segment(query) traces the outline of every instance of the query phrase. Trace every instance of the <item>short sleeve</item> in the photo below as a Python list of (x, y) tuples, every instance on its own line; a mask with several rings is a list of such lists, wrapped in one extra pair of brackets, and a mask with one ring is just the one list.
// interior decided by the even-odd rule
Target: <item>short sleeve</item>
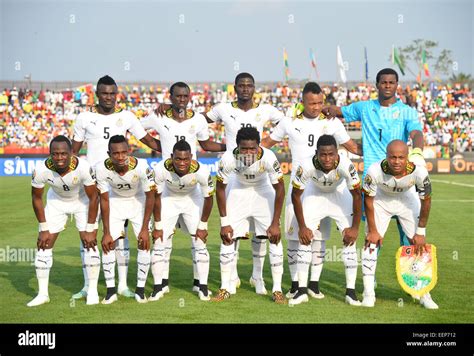
[(375, 196), (377, 192), (376, 171), (376, 167), (379, 163), (374, 163), (369, 169), (366, 174), (364, 179), (363, 186), (363, 192), (367, 195), (371, 197)]
[(341, 107), (341, 109), (345, 122), (349, 122), (360, 121), (362, 120), (362, 115), (364, 107), (364, 106), (368, 104), (370, 102), (364, 101), (359, 101), (361, 102), (357, 102), (350, 104), (351, 105)]
[(307, 182), (310, 177), (310, 170), (302, 165), (299, 165), (297, 169), (295, 175), (292, 180), (291, 184), (292, 184), (293, 188), (301, 190), (305, 190)]
[(360, 188), (360, 179), (356, 169), (353, 163), (349, 160), (347, 160), (344, 164), (344, 166), (342, 170), (341, 170), (343, 175), (346, 182), (347, 188), (350, 190), (354, 190), (358, 188)]
[(266, 162), (267, 162), (267, 166), (266, 168), (270, 178), (271, 184), (277, 184), (282, 178), (283, 180), (283, 175), (280, 164), (278, 160), (274, 154), (270, 151), (268, 151), (267, 154), (272, 154), (268, 158)]
[(73, 137), (74, 141), (79, 142), (83, 142), (85, 139), (85, 129), (83, 123), (83, 118), (84, 114), (80, 113), (77, 117), (74, 123), (73, 132)]
[(431, 196), (432, 192), (432, 186), (431, 181), (429, 177), (428, 172), (424, 167), (420, 166), (416, 166), (416, 178), (415, 182), (416, 186), (416, 190), (418, 194), (420, 199), (423, 200), (426, 198)]
[(416, 130), (422, 131), (422, 127), (418, 116), (418, 112), (414, 109), (406, 105), (404, 105), (403, 110), (401, 114), (405, 121), (405, 127), (407, 132), (409, 133)]
[(95, 178), (95, 174), (93, 170), (90, 166), (88, 162), (84, 160), (80, 160), (81, 170), (81, 174), (84, 187), (85, 186), (91, 186), (96, 184)]
[(344, 144), (350, 140), (350, 137), (346, 129), (340, 120), (336, 119), (334, 121), (334, 133), (333, 135), (338, 145)]
[(128, 130), (129, 131), (139, 140), (140, 140), (147, 135), (147, 133), (140, 122), (137, 118), (133, 113), (129, 112), (130, 116), (130, 126)]
[(281, 121), (284, 117), (284, 116), (283, 112), (282, 112), (273, 106), (272, 105), (268, 105), (269, 115), (269, 121), (270, 121), (275, 124)]
[(153, 112), (150, 113), (150, 114), (140, 120), (140, 123), (142, 127), (146, 130), (152, 129), (157, 130), (157, 122), (158, 118), (156, 114)]
[(199, 115), (198, 128), (196, 135), (198, 141), (207, 141), (209, 138), (209, 131), (207, 122), (205, 118), (201, 115)]
[(105, 164), (103, 162), (99, 162), (94, 168), (97, 185), (98, 191), (99, 189), (100, 194), (103, 194), (109, 192), (109, 183), (107, 182), (106, 175), (102, 168), (98, 166)]
[(156, 190), (156, 185), (154, 177), (154, 172), (149, 166), (146, 162), (143, 162), (143, 167), (141, 171), (141, 178), (142, 188), (144, 192), (148, 192), (154, 190)]
[(216, 105), (215, 105), (207, 112), (207, 116), (211, 121), (215, 122), (223, 117), (222, 112), (222, 104), (218, 104)]
[(32, 174), (31, 181), (31, 186), (39, 189), (44, 188), (46, 182), (46, 178), (42, 171), (40, 170), (34, 169)]
[(210, 172), (206, 169), (201, 168), (199, 171), (198, 180), (199, 185), (200, 185), (202, 196), (205, 198), (213, 196), (213, 195), (215, 191), (215, 187), (214, 182), (211, 175), (210, 176)]
[(229, 159), (234, 157), (230, 157), (226, 154), (224, 154), (218, 164), (217, 180), (224, 184), (228, 184), (229, 180), (230, 177), (233, 171), (233, 167)]
[(270, 137), (273, 141), (277, 141), (279, 142), (283, 141), (283, 140), (288, 133), (287, 132), (286, 126), (288, 122), (289, 118), (283, 118), (273, 129), (272, 134), (271, 132)]

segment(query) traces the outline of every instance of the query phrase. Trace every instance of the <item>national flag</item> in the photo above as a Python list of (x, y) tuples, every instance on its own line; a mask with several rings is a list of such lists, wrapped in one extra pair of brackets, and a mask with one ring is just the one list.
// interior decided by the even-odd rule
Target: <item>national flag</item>
[(343, 83), (346, 83), (347, 79), (346, 77), (344, 63), (339, 45), (337, 47), (337, 64), (339, 71), (340, 78)]
[(404, 67), (402, 63), (401, 59), (398, 52), (398, 50), (393, 44), (392, 49), (392, 64), (397, 64), (403, 76), (404, 75), (405, 75)]
[(430, 74), (427, 61), (426, 58), (426, 52), (423, 48), (422, 53), (422, 61), (424, 72), (426, 77), (430, 77)]

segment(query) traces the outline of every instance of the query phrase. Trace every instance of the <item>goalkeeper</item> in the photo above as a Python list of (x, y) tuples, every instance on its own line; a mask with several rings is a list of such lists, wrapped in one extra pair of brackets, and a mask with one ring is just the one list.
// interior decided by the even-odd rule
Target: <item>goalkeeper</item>
[[(398, 73), (389, 67), (378, 72), (376, 79), (376, 86), (378, 90), (378, 100), (361, 101), (342, 107), (332, 105), (324, 107), (322, 112), (329, 118), (336, 117), (343, 118), (346, 123), (357, 121), (362, 122), (362, 139), (364, 166), (363, 176), (364, 178), (369, 167), (375, 162), (380, 161), (386, 157), (386, 147), (392, 140), (401, 140), (407, 143), (411, 139), (413, 148), (409, 156), (409, 161), (417, 165), (426, 166), (423, 155), (423, 140), (422, 127), (416, 110), (401, 102), (396, 95), (398, 84)], [(400, 245), (410, 245), (410, 243), (397, 218), (397, 225), (400, 236)], [(416, 195), (414, 187), (410, 193)]]

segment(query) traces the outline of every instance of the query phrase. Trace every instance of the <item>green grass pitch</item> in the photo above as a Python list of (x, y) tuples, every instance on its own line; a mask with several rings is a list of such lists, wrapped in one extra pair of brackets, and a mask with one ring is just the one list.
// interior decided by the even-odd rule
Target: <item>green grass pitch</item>
[[(242, 241), (238, 269), (242, 284), (236, 295), (223, 303), (201, 302), (191, 290), (192, 280), (192, 268), (190, 238), (179, 232), (174, 237), (170, 276), (170, 293), (157, 302), (138, 304), (132, 299), (121, 298), (112, 305), (86, 306), (84, 300), (72, 302), (70, 296), (82, 287), (83, 279), (79, 251), (79, 238), (72, 223), (60, 236), (54, 250), (54, 260), (50, 278), (50, 303), (36, 308), (27, 308), (25, 304), (36, 295), (37, 287), (34, 267), (31, 262), (17, 262), (12, 252), (35, 247), (37, 235), (37, 223), (31, 206), (29, 178), (0, 177), (0, 210), (1, 214), (0, 237), (0, 323), (7, 323), (473, 323), (474, 317), (471, 307), (474, 303), (472, 269), (474, 265), (474, 238), (473, 229), (474, 178), (467, 175), (432, 175), (434, 194), (428, 228), (428, 241), (436, 244), (438, 251), (438, 284), (432, 292), (433, 298), (440, 305), (440, 310), (426, 310), (414, 302), (398, 285), (395, 273), (395, 254), (399, 240), (394, 221), (386, 234), (377, 269), (377, 303), (374, 309), (351, 307), (344, 304), (345, 276), (341, 260), (325, 262), (321, 279), (321, 289), (327, 298), (292, 307), (274, 304), (268, 296), (257, 296), (248, 281), (251, 274), (252, 264), (250, 241)], [(209, 286), (214, 293), (219, 288), (219, 243), (217, 209), (215, 204), (209, 226), (210, 234), (208, 246), (211, 258)], [(129, 275), (129, 287), (134, 288), (136, 277), (136, 241), (132, 236)], [(341, 247), (341, 239), (333, 226), (333, 235), (326, 245), (330, 253)], [(271, 274), (267, 255), (264, 274), (267, 288), (271, 290)], [(284, 292), (289, 288), (290, 278), (285, 255)], [(363, 291), (360, 266), (356, 288), (359, 297)], [(106, 292), (102, 272), (98, 289), (102, 298)], [(146, 290), (147, 296), (151, 291), (153, 282), (150, 270)], [(357, 247), (362, 245), (362, 227)]]

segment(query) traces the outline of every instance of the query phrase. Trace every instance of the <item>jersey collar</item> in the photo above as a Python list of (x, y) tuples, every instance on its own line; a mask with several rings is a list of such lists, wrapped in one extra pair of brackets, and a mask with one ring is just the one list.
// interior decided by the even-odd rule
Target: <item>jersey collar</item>
[[(317, 155), (314, 155), (312, 161), (313, 165), (316, 169), (322, 171), (324, 174), (324, 169), (317, 158)], [(340, 162), (340, 158), (338, 154), (338, 157), (335, 162), (333, 169), (333, 170), (337, 168)]]
[[(381, 163), (381, 168), (383, 172), (384, 173), (390, 175), (394, 175), (390, 168), (387, 160), (385, 158)], [(406, 170), (406, 175), (412, 174), (416, 167), (412, 162), (407, 161)]]
[[(256, 161), (260, 160), (263, 156), (264, 155), (264, 151), (259, 145)], [(237, 156), (240, 152), (238, 147), (237, 147), (233, 150), (233, 154), (236, 159), (237, 159)]]
[[(68, 172), (73, 171), (76, 169), (79, 163), (79, 161), (77, 157), (75, 156), (71, 156), (71, 160), (68, 168)], [(46, 167), (50, 170), (58, 173), (54, 164), (51, 157), (48, 157), (45, 162)]]
[[(233, 108), (236, 108), (241, 110), (243, 109), (240, 109), (238, 105), (238, 101), (234, 101), (230, 103)], [(253, 102), (252, 108), (250, 109), (254, 109), (258, 107), (259, 107), (259, 103)]]
[[(174, 120), (172, 107), (165, 111), (165, 116)], [(194, 110), (188, 109), (186, 111), (186, 119), (188, 119), (192, 118), (195, 114)]]
[[(188, 174), (195, 173), (199, 170), (200, 166), (199, 162), (195, 160), (192, 160)], [(164, 165), (165, 169), (169, 171), (170, 172), (176, 173), (175, 169), (172, 163), (172, 159), (170, 158), (169, 158), (165, 160)]]
[[(138, 159), (133, 156), (130, 156), (128, 171), (135, 169), (138, 164)], [(112, 161), (110, 158), (107, 158), (104, 162), (105, 167), (109, 170), (111, 171), (115, 171)]]
[[(96, 113), (100, 114), (98, 110), (97, 109), (97, 105), (95, 105), (90, 108), (90, 112), (95, 113)], [(121, 112), (123, 109), (119, 107), (115, 107), (114, 114), (117, 113)]]

